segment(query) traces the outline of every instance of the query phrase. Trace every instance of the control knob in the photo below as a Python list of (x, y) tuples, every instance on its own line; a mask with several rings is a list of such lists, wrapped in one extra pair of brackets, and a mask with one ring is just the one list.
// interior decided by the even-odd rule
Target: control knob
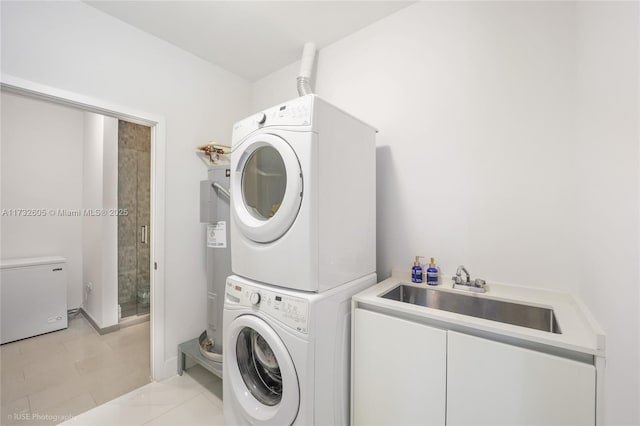
[(257, 114), (256, 119), (256, 123), (259, 124), (264, 124), (266, 120), (266, 114), (263, 112), (261, 112)]
[(257, 305), (259, 304), (261, 300), (261, 296), (260, 293), (256, 292), (252, 292), (250, 296), (250, 301), (253, 305)]

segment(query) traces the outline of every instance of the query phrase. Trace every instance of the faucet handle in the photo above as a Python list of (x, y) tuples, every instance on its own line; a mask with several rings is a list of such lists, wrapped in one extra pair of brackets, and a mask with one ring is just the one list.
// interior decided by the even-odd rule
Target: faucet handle
[(474, 280), (474, 283), (475, 287), (484, 288), (486, 284), (486, 281), (482, 279), (478, 278)]

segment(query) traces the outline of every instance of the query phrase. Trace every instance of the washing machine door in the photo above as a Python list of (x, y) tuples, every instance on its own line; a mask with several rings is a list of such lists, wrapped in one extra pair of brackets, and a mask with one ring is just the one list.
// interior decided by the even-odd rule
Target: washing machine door
[(289, 425), (293, 423), (299, 410), (300, 396), (299, 382), (294, 365), (285, 345), (275, 331), (264, 321), (255, 315), (242, 315), (229, 323), (228, 340), (224, 342), (232, 349), (228, 353), (232, 354), (231, 359), (225, 359), (234, 396), (243, 415), (251, 424), (272, 425)]
[(274, 134), (265, 133), (255, 135), (244, 142), (233, 151), (231, 162), (233, 173), (231, 177), (232, 213), (239, 231), (251, 240), (260, 243), (268, 243), (276, 240), (286, 233), (296, 219), (302, 201), (303, 183), (300, 164), (293, 149), (286, 140)]

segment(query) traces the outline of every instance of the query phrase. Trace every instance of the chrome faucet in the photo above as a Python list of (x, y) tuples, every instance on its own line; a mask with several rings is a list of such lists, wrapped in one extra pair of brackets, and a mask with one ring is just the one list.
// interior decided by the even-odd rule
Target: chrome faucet
[(470, 283), (470, 275), (466, 268), (462, 265), (461, 265), (457, 268), (455, 280), (456, 284), (462, 284), (462, 280), (461, 273), (464, 272), (466, 276), (466, 283)]
[[(486, 284), (485, 280), (478, 278), (472, 281), (469, 273), (467, 269), (462, 265), (457, 268), (456, 275), (452, 278), (454, 282), (453, 287), (455, 289), (462, 289), (482, 293), (486, 292)], [(463, 271), (466, 276), (466, 280), (463, 282), (462, 275)]]

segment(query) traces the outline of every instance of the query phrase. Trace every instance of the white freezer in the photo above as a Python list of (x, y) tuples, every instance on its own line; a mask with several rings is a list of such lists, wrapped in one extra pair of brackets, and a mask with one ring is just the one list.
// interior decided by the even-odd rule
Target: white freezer
[(67, 328), (67, 289), (66, 258), (56, 256), (35, 258), (9, 259), (0, 261), (0, 343), (6, 343), (61, 329)]

